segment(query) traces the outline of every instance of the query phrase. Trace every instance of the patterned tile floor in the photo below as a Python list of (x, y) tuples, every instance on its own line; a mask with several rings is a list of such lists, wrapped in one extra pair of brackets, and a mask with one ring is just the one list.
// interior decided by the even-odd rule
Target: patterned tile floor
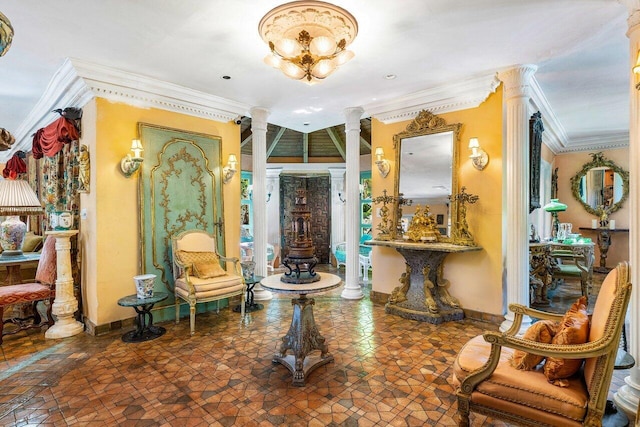
[[(55, 426), (77, 425), (170, 426), (382, 426), (455, 425), (456, 402), (450, 380), (453, 359), (464, 342), (487, 329), (496, 330), (497, 325), (467, 320), (437, 326), (386, 315), (382, 306), (373, 305), (367, 297), (357, 301), (341, 299), (339, 289), (315, 297), (314, 315), (336, 361), (318, 368), (310, 374), (305, 387), (293, 387), (288, 369), (270, 361), (289, 325), (292, 310), (290, 298), (276, 295), (272, 301), (263, 302), (265, 309), (247, 315), (244, 321), (230, 309), (196, 315), (196, 335), (190, 337), (188, 318), (178, 323), (162, 323), (168, 332), (156, 340), (135, 344), (122, 342), (120, 336), (131, 328), (96, 337), (84, 334), (61, 340), (45, 340), (42, 331), (32, 330), (6, 337), (0, 349), (0, 426), (48, 425)], [(472, 426), (503, 426), (508, 424), (472, 414)], [(616, 391), (629, 371), (616, 371), (612, 389)]]

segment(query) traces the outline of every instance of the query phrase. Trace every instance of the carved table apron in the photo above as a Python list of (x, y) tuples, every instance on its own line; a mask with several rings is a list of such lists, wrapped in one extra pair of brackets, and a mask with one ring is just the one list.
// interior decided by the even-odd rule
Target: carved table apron
[(401, 285), (394, 289), (385, 307), (385, 313), (397, 315), (404, 318), (438, 324), (445, 322), (463, 319), (464, 313), (458, 301), (450, 295), (448, 290), (449, 282), (442, 277), (443, 260), (450, 253), (478, 251), (483, 248), (448, 244), (450, 243), (418, 243), (369, 240), (364, 244), (376, 246), (384, 246), (393, 248), (404, 257), (407, 265), (407, 270), (400, 278)]

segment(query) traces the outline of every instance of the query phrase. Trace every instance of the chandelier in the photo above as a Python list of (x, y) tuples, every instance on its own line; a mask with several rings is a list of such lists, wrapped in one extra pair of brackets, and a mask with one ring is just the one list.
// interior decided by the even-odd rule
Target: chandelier
[(294, 1), (277, 7), (268, 12), (261, 20), (258, 29), (261, 37), (269, 46), (271, 53), (264, 58), (267, 64), (279, 69), (290, 78), (298, 80), (306, 80), (307, 83), (312, 84), (327, 77), (339, 67), (355, 56), (347, 47), (356, 37), (358, 29), (357, 20), (347, 11), (332, 4), (320, 1)]
[(9, 49), (11, 45), (14, 32), (13, 28), (10, 22), (6, 16), (0, 12), (0, 57), (4, 55)]

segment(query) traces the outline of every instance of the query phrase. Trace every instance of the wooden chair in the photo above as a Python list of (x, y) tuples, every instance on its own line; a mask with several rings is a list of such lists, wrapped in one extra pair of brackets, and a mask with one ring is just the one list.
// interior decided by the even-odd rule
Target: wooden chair
[[(567, 249), (563, 246), (551, 251), (551, 256), (556, 262), (552, 275), (554, 282), (563, 279), (571, 279), (580, 281), (582, 295), (588, 298), (592, 282), (593, 275), (594, 253), (592, 245), (585, 245)], [(551, 286), (557, 286), (556, 282)]]
[[(219, 301), (238, 295), (241, 295), (241, 316), (244, 317), (246, 286), (242, 274), (238, 258), (224, 257), (217, 253), (215, 236), (199, 230), (187, 230), (172, 238), (172, 249), (176, 318), (176, 323), (179, 323), (179, 314), (180, 298), (190, 304), (190, 331), (193, 336), (195, 332), (195, 323), (196, 303), (216, 301), (216, 309), (219, 310)], [(217, 264), (219, 273), (212, 273), (208, 270)], [(227, 271), (227, 263), (233, 263), (232, 272)]]
[[(0, 286), (0, 345), (4, 336), (14, 334), (20, 331), (33, 328), (39, 328), (45, 325), (52, 326), (54, 322), (52, 315), (52, 307), (55, 297), (55, 283), (57, 271), (56, 263), (57, 259), (55, 245), (55, 236), (48, 236), (45, 241), (36, 272), (34, 283), (24, 283), (7, 286)], [(9, 306), (31, 302), (33, 313), (23, 318), (15, 317), (4, 320), (4, 308)], [(47, 310), (47, 319), (43, 322), (37, 308), (37, 303), (48, 299), (49, 303)], [(7, 331), (3, 328), (5, 324), (12, 324), (18, 326)]]
[[(588, 339), (585, 344), (564, 345), (539, 343), (516, 336), (524, 314), (539, 319), (560, 320), (563, 316), (539, 311), (512, 303), (508, 308), (515, 313), (513, 326), (506, 333), (488, 332), (469, 341), (460, 351), (455, 361), (453, 378), (458, 399), (459, 425), (468, 427), (470, 411), (528, 426), (601, 426), (622, 328), (631, 292), (628, 263), (621, 263), (607, 275), (599, 292), (591, 319)], [(584, 368), (569, 379), (567, 387), (560, 387), (548, 382), (540, 367), (531, 371), (518, 370), (510, 365), (510, 359), (515, 348), (528, 353), (565, 359), (585, 359)]]

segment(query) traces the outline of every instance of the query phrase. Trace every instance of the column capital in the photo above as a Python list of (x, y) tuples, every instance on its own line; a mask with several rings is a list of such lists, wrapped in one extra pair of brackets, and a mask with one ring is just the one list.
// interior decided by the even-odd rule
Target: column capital
[(250, 110), (252, 121), (252, 131), (259, 130), (267, 130), (267, 119), (270, 113), (266, 108), (260, 107), (252, 107)]
[(269, 178), (279, 178), (280, 175), (283, 170), (282, 166), (278, 168), (267, 168), (266, 171), (266, 177)]
[(332, 180), (344, 178), (344, 175), (346, 171), (346, 168), (342, 167), (329, 167), (328, 170), (330, 174)]
[(523, 64), (498, 72), (498, 78), (503, 82), (505, 98), (508, 99), (516, 97), (530, 97), (531, 88), (530, 84), (534, 74), (537, 70), (537, 66), (532, 64)]
[(351, 107), (344, 110), (346, 120), (345, 127), (346, 132), (354, 130), (360, 131), (360, 121), (361, 117), (365, 110), (361, 107)]

